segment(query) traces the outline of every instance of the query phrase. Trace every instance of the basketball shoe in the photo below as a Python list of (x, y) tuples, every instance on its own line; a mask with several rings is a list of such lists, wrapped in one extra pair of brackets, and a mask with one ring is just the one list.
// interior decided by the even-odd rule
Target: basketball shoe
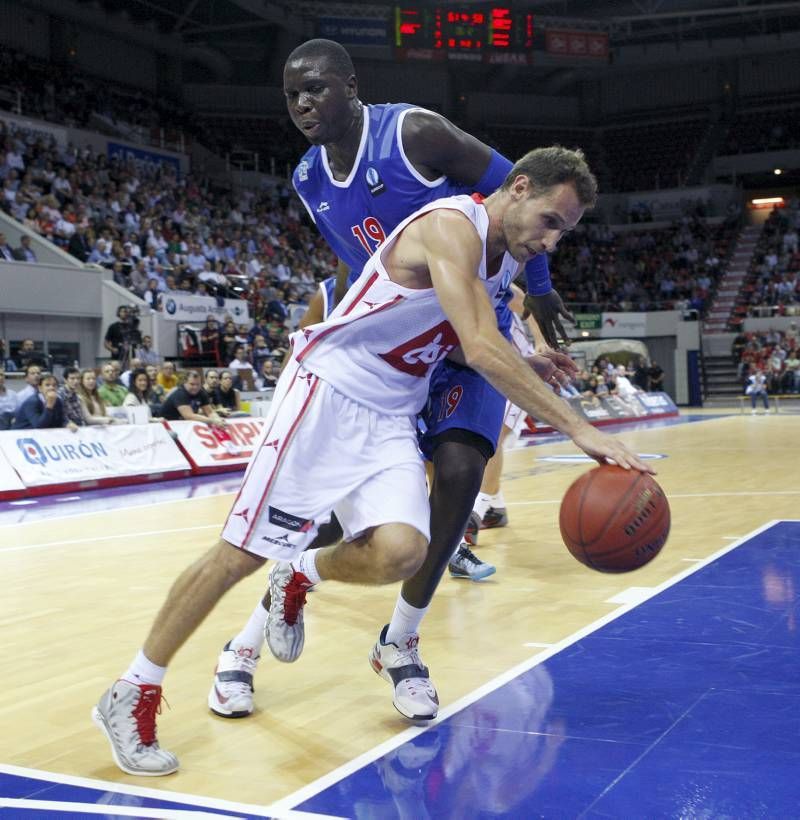
[(266, 642), (275, 658), (283, 662), (294, 662), (301, 655), (304, 645), (304, 627), (303, 610), (306, 600), (306, 593), (314, 587), (304, 574), (296, 571), (289, 562), (280, 562), (275, 565), (270, 574), (269, 581), (270, 599), (269, 615), (264, 629)]
[(508, 522), (508, 517), (506, 508), (499, 508), (489, 507), (484, 515), (480, 525), (481, 529), (501, 528), (507, 526)]
[(174, 754), (160, 748), (156, 735), (156, 716), (160, 711), (162, 687), (150, 684), (138, 684), (119, 679), (110, 689), (105, 692), (92, 712), (93, 721), (104, 732), (110, 743), (114, 761), (121, 770), (131, 775), (146, 776), (159, 776), (171, 774), (180, 767)]
[(463, 540), (470, 546), (476, 546), (478, 542), (479, 533), (482, 523), (479, 515), (473, 509), (470, 514), (463, 537)]
[(493, 575), (496, 571), (496, 567), (478, 558), (471, 550), (466, 542), (462, 542), (458, 549), (451, 558), (449, 564), (449, 570), (452, 577), (457, 578), (469, 579), (475, 581), (479, 581)]
[(418, 652), (419, 635), (415, 632), (404, 635), (399, 644), (386, 642), (388, 623), (383, 629), (378, 640), (369, 654), (369, 662), (375, 672), (394, 686), (393, 703), (398, 712), (413, 722), (424, 724), (434, 719), (438, 715), (439, 702), (436, 690), (429, 678), (428, 668), (423, 665)]
[(219, 656), (214, 676), (214, 681), (208, 696), (208, 703), (210, 710), (219, 716), (229, 718), (238, 718), (250, 715), (254, 711), (253, 696), (254, 691), (253, 678), (260, 655), (253, 656), (253, 650), (247, 647), (232, 648), (228, 642)]

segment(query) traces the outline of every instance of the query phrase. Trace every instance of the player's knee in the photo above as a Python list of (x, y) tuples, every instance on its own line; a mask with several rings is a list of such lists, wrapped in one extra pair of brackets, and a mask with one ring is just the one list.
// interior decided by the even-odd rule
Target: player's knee
[(448, 495), (455, 496), (460, 496), (465, 493), (475, 495), (480, 487), (487, 459), (484, 453), (473, 447), (454, 442), (445, 442), (437, 448), (434, 461), (435, 473), (435, 482), (441, 486), (447, 488)]
[(203, 560), (203, 571), (219, 577), (222, 581), (226, 589), (231, 587), (263, 566), (266, 560), (260, 557), (233, 546), (221, 538), (217, 543), (206, 555)]
[(391, 525), (381, 528), (376, 534), (376, 544), (380, 569), (384, 584), (405, 580), (413, 576), (422, 565), (427, 555), (428, 541), (423, 534), (416, 529), (407, 525)]

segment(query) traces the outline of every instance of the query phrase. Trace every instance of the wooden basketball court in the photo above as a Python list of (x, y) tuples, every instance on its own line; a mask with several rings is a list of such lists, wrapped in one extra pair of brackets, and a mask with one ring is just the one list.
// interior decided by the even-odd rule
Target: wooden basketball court
[[(0, 763), (69, 775), (261, 805), (271, 804), (395, 736), (407, 727), (392, 707), (390, 689), (367, 665), (367, 653), (392, 611), (397, 590), (323, 585), (308, 598), (305, 652), (296, 664), (284, 665), (264, 656), (256, 680), (257, 712), (248, 719), (226, 720), (211, 715), (205, 703), (217, 654), (245, 621), (264, 589), (266, 570), (234, 589), (176, 657), (164, 685), (169, 705), (159, 719), (159, 738), (182, 762), (180, 773), (164, 778), (134, 778), (121, 773), (112, 762), (107, 742), (90, 720), (90, 710), (108, 684), (128, 666), (175, 576), (215, 540), (232, 498), (228, 495), (117, 509), (78, 515), (73, 507), (61, 518), (0, 527), (0, 573), (3, 583), (0, 613), (4, 650), (0, 715)], [(602, 575), (579, 565), (561, 544), (557, 524), (558, 503), (567, 486), (589, 465), (548, 459), (577, 452), (565, 441), (507, 452), (504, 487), (511, 520), (508, 528), (482, 533), (477, 553), (498, 566), (497, 574), (483, 583), (444, 579), (423, 628), (420, 648), (445, 707), (635, 598), (637, 588), (653, 588), (769, 520), (798, 517), (797, 447), (800, 419), (794, 415), (742, 416), (738, 414), (670, 426), (655, 426), (619, 433), (638, 452), (667, 456), (655, 462), (672, 507), (672, 534), (662, 554), (650, 565), (632, 575)]]

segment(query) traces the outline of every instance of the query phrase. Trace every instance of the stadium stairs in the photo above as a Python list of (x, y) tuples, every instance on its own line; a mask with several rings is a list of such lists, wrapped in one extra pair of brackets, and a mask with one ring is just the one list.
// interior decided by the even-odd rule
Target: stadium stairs
[(733, 361), (731, 353), (721, 355), (705, 355), (703, 359), (704, 406), (712, 406), (731, 405), (735, 404), (742, 393), (742, 385), (737, 377), (737, 368)]
[(730, 325), (737, 306), (737, 300), (747, 277), (749, 267), (761, 230), (761, 226), (748, 224), (743, 227), (738, 237), (728, 268), (721, 281), (703, 326), (704, 334), (724, 333), (731, 329)]

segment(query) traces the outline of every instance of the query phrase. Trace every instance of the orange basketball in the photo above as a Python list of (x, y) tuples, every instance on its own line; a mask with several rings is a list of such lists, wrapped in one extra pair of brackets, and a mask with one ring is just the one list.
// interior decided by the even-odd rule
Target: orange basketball
[(670, 507), (662, 489), (651, 475), (610, 465), (601, 465), (582, 475), (569, 487), (561, 503), (559, 519), (562, 538), (573, 556), (588, 567), (605, 572), (627, 572), (645, 565), (658, 554), (666, 542), (670, 527)]

